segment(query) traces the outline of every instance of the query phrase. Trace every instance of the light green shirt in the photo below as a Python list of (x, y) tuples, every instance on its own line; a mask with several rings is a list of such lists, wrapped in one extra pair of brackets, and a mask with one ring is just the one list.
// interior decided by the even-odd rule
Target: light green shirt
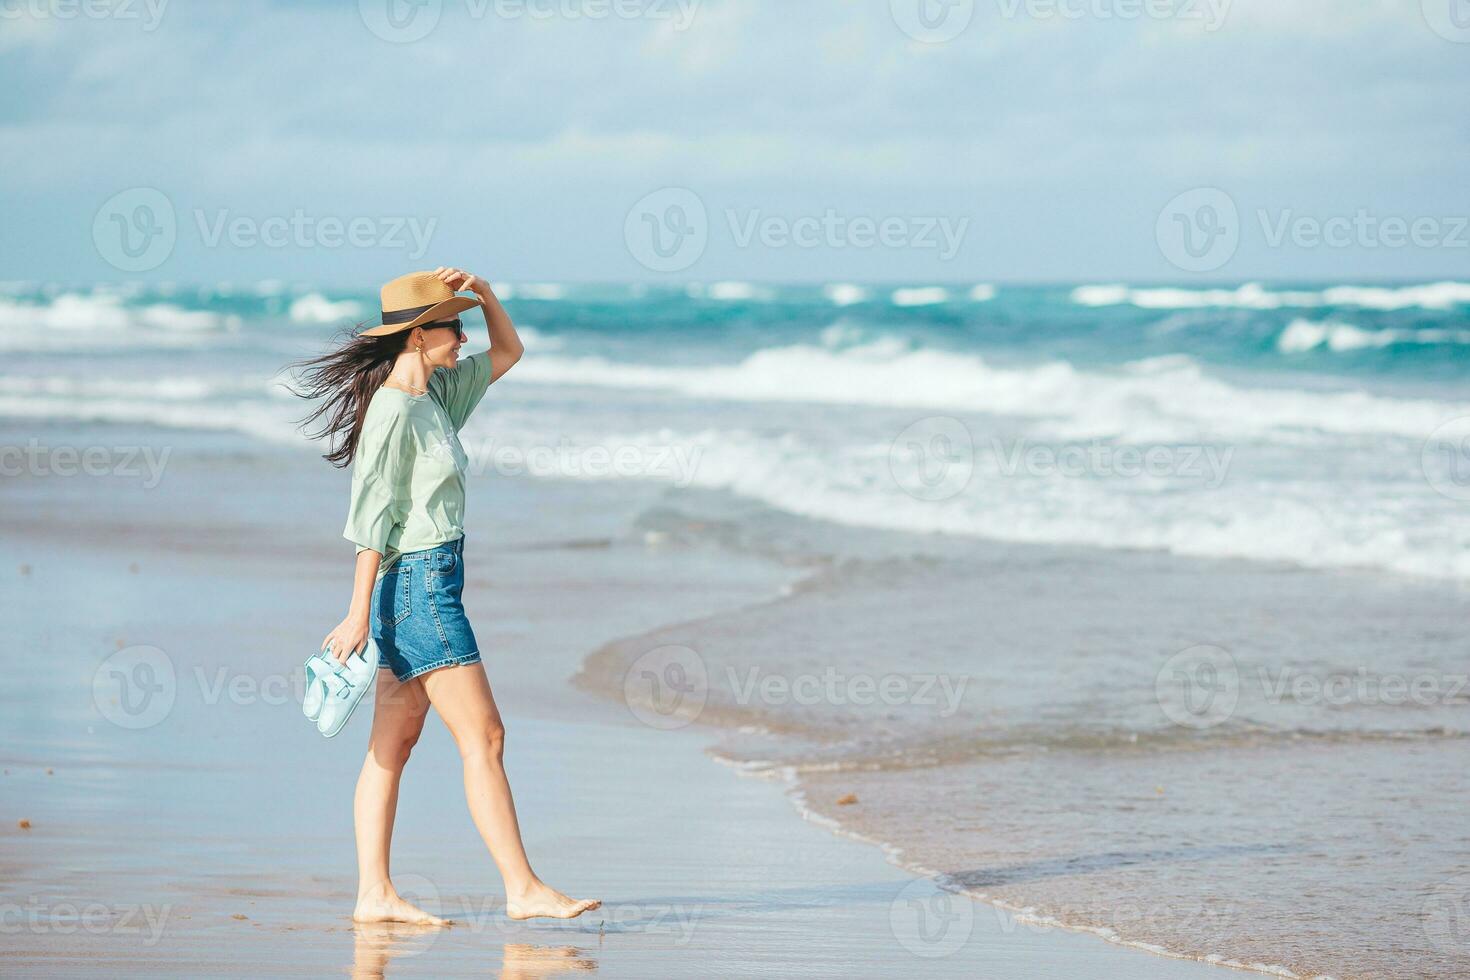
[(487, 351), (462, 359), (454, 369), (437, 369), (430, 378), (426, 395), (413, 396), (397, 388), (382, 387), (373, 395), (366, 413), (353, 462), (351, 504), (343, 536), (357, 545), (357, 551), (374, 550), (384, 555), (380, 575), (403, 553), (424, 550), (463, 537), (467, 456), (457, 435), (484, 394), (491, 380), (492, 365)]

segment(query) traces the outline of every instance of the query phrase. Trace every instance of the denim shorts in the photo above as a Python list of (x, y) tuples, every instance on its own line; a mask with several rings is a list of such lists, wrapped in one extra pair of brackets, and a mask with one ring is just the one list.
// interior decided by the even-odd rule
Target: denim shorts
[(481, 659), (473, 632), (464, 611), (461, 598), (464, 581), (463, 538), (427, 550), (403, 553), (375, 585), (371, 631), (381, 654), (380, 667), (391, 670), (398, 681), (405, 681), (442, 667), (477, 663)]

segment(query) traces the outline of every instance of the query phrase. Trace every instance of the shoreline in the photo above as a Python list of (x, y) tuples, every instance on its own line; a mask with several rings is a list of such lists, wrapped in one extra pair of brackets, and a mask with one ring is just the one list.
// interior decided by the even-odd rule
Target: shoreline
[[(1303, 852), (1292, 869), (1305, 869), (1317, 837), (1329, 839), (1349, 832), (1316, 836), (1304, 815), (1295, 829), (1289, 823), (1252, 838), (1249, 828), (1270, 828), (1270, 812), (1316, 799), (1333, 792), (1332, 772), (1345, 777), (1329, 812), (1351, 816), (1359, 823), (1391, 821), (1398, 808), (1392, 802), (1416, 791), (1406, 774), (1418, 770), (1461, 771), (1470, 743), (1462, 727), (1454, 727), (1459, 711), (1452, 691), (1448, 702), (1423, 710), (1382, 706), (1353, 724), (1369, 727), (1340, 728), (1340, 712), (1281, 704), (1247, 699), (1257, 652), (1246, 644), (1256, 636), (1244, 633), (1235, 649), (1240, 665), (1242, 706), (1247, 718), (1258, 706), (1276, 712), (1273, 724), (1227, 724), (1197, 732), (1171, 736), (1167, 723), (1156, 745), (1133, 735), (1140, 748), (1129, 748), (1129, 740), (1115, 734), (1093, 735), (1083, 731), (1050, 747), (1043, 743), (1028, 749), (1025, 730), (987, 751), (984, 743), (954, 743), (955, 734), (922, 727), (908, 729), (883, 714), (847, 712), (825, 703), (788, 711), (788, 698), (764, 704), (758, 689), (748, 685), (742, 694), (737, 680), (765, 668), (767, 677), (791, 681), (826, 661), (820, 649), (859, 665), (871, 650), (857, 637), (834, 627), (860, 607), (870, 618), (861, 622), (872, 625), (895, 615), (896, 605), (873, 603), (885, 588), (906, 602), (924, 587), (903, 583), (903, 575), (892, 575), (891, 559), (872, 540), (869, 559), (819, 567), (779, 594), (741, 610), (715, 614), (602, 646), (589, 654), (573, 683), (618, 701), (615, 681), (640, 651), (669, 648), (684, 649), (686, 673), (696, 664), (709, 689), (696, 710), (680, 720), (685, 725), (707, 725), (708, 754), (738, 774), (764, 777), (781, 784), (799, 816), (834, 833), (874, 846), (895, 866), (922, 877), (935, 877), (953, 891), (1031, 922), (1099, 938), (1116, 947), (1143, 951), (1164, 957), (1268, 975), (1295, 977), (1341, 977), (1374, 975), (1433, 976), (1432, 962), (1450, 970), (1458, 952), (1452, 941), (1438, 938), (1431, 922), (1414, 920), (1418, 904), (1412, 889), (1439, 889), (1453, 883), (1451, 860), (1455, 839), (1442, 836), (1457, 821), (1442, 801), (1416, 816), (1438, 864), (1426, 863), (1424, 849), (1393, 858), (1411, 867), (1398, 877), (1361, 876), (1360, 891), (1370, 894), (1381, 889), (1407, 894), (1389, 914), (1381, 912), (1378, 919), (1399, 929), (1407, 949), (1395, 963), (1395, 952), (1368, 948), (1357, 952), (1357, 943), (1372, 941), (1373, 932), (1358, 933), (1353, 946), (1303, 945), (1292, 939), (1290, 916), (1261, 929), (1276, 906), (1238, 899), (1252, 890), (1251, 878), (1221, 879), (1217, 872), (1201, 871), (1206, 886), (1134, 897), (1136, 920), (1126, 927), (1118, 922), (1129, 918), (1117, 908), (1109, 910), (1106, 890), (1077, 916), (1055, 907), (1057, 888), (1041, 889), (1021, 879), (1020, 898), (969, 884), (966, 879), (990, 877), (983, 872), (948, 873), (956, 861), (972, 861), (960, 867), (1008, 866), (1006, 858), (987, 858), (981, 842), (969, 845), (976, 853), (957, 856), (944, 848), (961, 840), (952, 833), (937, 837), (921, 828), (914, 806), (917, 801), (935, 801), (948, 826), (956, 824), (961, 815), (983, 813), (982, 794), (962, 790), (963, 785), (989, 783), (988, 792), (993, 793), (1003, 765), (1018, 752), (1037, 751), (1035, 770), (1060, 774), (1057, 778), (1091, 767), (1123, 777), (1123, 797), (1128, 797), (1127, 781), (1143, 770), (1150, 801), (1155, 780), (1170, 785), (1167, 796), (1162, 786), (1157, 789), (1159, 804), (1195, 813), (1195, 821), (1178, 825), (1182, 833), (1196, 837), (1195, 845), (1156, 855), (1144, 844), (1119, 843), (1117, 833), (1098, 857), (1118, 856), (1088, 870), (1093, 855), (1049, 855), (1043, 851), (1030, 859), (1063, 884), (1134, 866), (1177, 863), (1184, 869), (1196, 861), (1248, 862), (1251, 854)], [(1433, 652), (1463, 633), (1464, 589), (1456, 585), (1390, 576), (1372, 570), (1325, 572), (1307, 568), (1266, 566), (1234, 560), (1209, 562), (1167, 555), (1068, 555), (1060, 549), (1029, 549), (1038, 575), (1051, 576), (1058, 562), (1080, 561), (1107, 568), (1128, 589), (1157, 580), (1185, 579), (1187, 591), (1195, 579), (1223, 587), (1221, 594), (1188, 606), (1191, 628), (1209, 620), (1212, 605), (1224, 609), (1227, 624), (1241, 607), (1268, 621), (1283, 617), (1265, 636), (1293, 635), (1311, 623), (1325, 623), (1322, 641), (1338, 662), (1374, 664), (1392, 678), (1395, 666), (1424, 668)], [(1212, 837), (1211, 800), (1249, 787), (1237, 804), (1244, 808), (1251, 795), (1271, 794), (1272, 776), (1302, 782), (1301, 796), (1292, 805), (1290, 792), (1261, 805), (1255, 814), (1246, 809), (1244, 840), (1226, 823), (1221, 827), (1230, 835)], [(1213, 905), (1185, 906), (1207, 926), (1218, 925), (1227, 931), (1198, 939), (1200, 946), (1152, 938), (1149, 933), (1169, 934), (1167, 915), (1159, 913), (1183, 896), (1217, 893), (1223, 897)], [(1344, 841), (1347, 852), (1318, 854), (1313, 874), (1303, 877), (1313, 885), (1334, 880), (1321, 872), (1372, 855), (1395, 838), (1380, 843), (1371, 838)], [(779, 647), (779, 638), (803, 624), (810, 626), (817, 652)], [(1008, 593), (970, 606), (981, 621), (1001, 610), (1014, 613)], [(1056, 610), (1043, 605), (1035, 617), (1041, 620), (1087, 607), (1080, 599), (1065, 591)], [(1400, 644), (1384, 645), (1376, 636), (1396, 622), (1411, 630)], [(1336, 649), (1338, 632), (1357, 633), (1361, 622), (1365, 639), (1360, 649)], [(881, 734), (857, 739), (853, 723), (876, 724), (894, 737), (887, 743)], [(1344, 926), (1343, 939), (1356, 921), (1351, 902), (1333, 910)], [(841, 598), (845, 593), (875, 581), (881, 583), (845, 605)], [(1201, 773), (1234, 779), (1215, 794)], [(1026, 561), (1006, 561), (1008, 575), (1026, 577)], [(992, 548), (988, 553), (1018, 558), (1027, 548)], [(1354, 765), (1343, 768), (1343, 756), (1330, 754), (1339, 746), (1354, 753)], [(912, 763), (888, 762), (889, 751), (917, 756)], [(1168, 635), (1171, 626), (1156, 614), (1150, 628)], [(1374, 965), (1354, 968), (1346, 964), (1368, 952)], [(954, 768), (958, 775), (936, 784), (930, 775)], [(1139, 591), (1167, 605), (1169, 596), (1146, 587)], [(905, 642), (923, 644), (933, 639), (929, 633), (903, 637)], [(1305, 766), (1318, 774), (1312, 781), (1291, 775)], [(879, 808), (868, 818), (871, 790), (878, 791)], [(1147, 810), (1152, 805), (1141, 798), (1123, 810)], [(1446, 787), (1434, 799), (1454, 800), (1458, 791)], [(780, 665), (802, 653), (812, 653), (808, 659), (784, 668)], [(917, 563), (919, 582), (927, 582), (925, 561)], [(863, 805), (847, 808), (839, 797), (859, 799)], [(963, 720), (967, 725), (984, 719), (985, 710)], [(1180, 632), (1182, 643), (1200, 639), (1192, 632)], [(1255, 782), (1242, 782), (1242, 771), (1259, 775)], [(965, 752), (981, 752), (964, 768)], [(1148, 666), (1149, 696), (1153, 697), (1152, 666)], [(970, 838), (979, 841), (987, 831), (971, 831)], [(990, 689), (993, 677), (981, 677), (981, 686)], [(1083, 849), (1086, 834), (1071, 838)], [(1118, 620), (1132, 623), (1133, 617), (1119, 612)], [(925, 667), (935, 666), (928, 661), (911, 661)], [(1315, 607), (1301, 600), (1316, 597)], [(1163, 839), (1174, 833), (1165, 825)], [(1169, 774), (1156, 776), (1151, 766)], [(914, 843), (926, 844), (915, 852)]]
[[(1027, 906), (997, 898), (954, 883), (946, 872), (908, 860), (898, 846), (855, 829), (812, 803), (794, 766), (750, 766), (720, 753), (718, 736), (731, 734), (730, 721), (703, 721), (701, 717), (690, 721), (702, 728), (684, 732), (692, 738), (699, 732), (704, 754), (719, 767), (728, 770), (737, 777), (778, 786), (798, 818), (840, 839), (849, 840), (878, 851), (888, 864), (919, 880), (933, 882), (939, 889), (957, 894), (995, 910), (1021, 926), (1046, 932), (1056, 930), (1097, 939), (1118, 948), (1161, 958), (1248, 973), (1281, 977), (1291, 980), (1335, 980), (1327, 974), (1299, 974), (1280, 964), (1246, 962), (1216, 954), (1195, 954), (1124, 936), (1112, 929), (1067, 922), (1053, 915), (1039, 914)], [(773, 604), (786, 600), (792, 592), (810, 584), (822, 574), (817, 571), (755, 605)], [(582, 683), (582, 668), (571, 680), (574, 686), (602, 695), (610, 701), (616, 700), (590, 683)], [(589, 660), (602, 650), (637, 638), (625, 637), (610, 642), (588, 654)], [(688, 627), (690, 623), (670, 623), (660, 629)], [(714, 617), (730, 616), (740, 610), (721, 610)]]
[[(933, 975), (971, 976), (979, 956), (1019, 977), (1122, 972), (1145, 978), (1191, 975), (1161, 959), (991, 919), (977, 903), (954, 906), (931, 884), (793, 815), (788, 799), (711, 764), (701, 739), (663, 738), (611, 704), (572, 689), (566, 681), (595, 644), (764, 599), (795, 577), (792, 567), (679, 542), (651, 544), (631, 526), (661, 490), (501, 481), (470, 504), (485, 521), (497, 507), (530, 517), (500, 541), (470, 531), (467, 597), (510, 728), (507, 757), (533, 856), (549, 881), (605, 898), (607, 912), (562, 926), (507, 924), (498, 915), (494, 872), (458, 798), (458, 759), (441, 724), (431, 723), (406, 775), (395, 844), (395, 876), (469, 912), (468, 927), (432, 936), (365, 936), (346, 922), (352, 886), (351, 786), (367, 729), (364, 717), (326, 744), (302, 722), (291, 685), (306, 637), (314, 642), (341, 600), (348, 559), (321, 523), (338, 510), (337, 478), (312, 461), (223, 454), (193, 460), (141, 498), (106, 481), (6, 486), (6, 534), (24, 568), (5, 567), (4, 613), (23, 630), (8, 662), (15, 683), (8, 704), (0, 854), (4, 902), (29, 922), (12, 941), (11, 967), (22, 974), (291, 975), (334, 968), (423, 965), (439, 973), (483, 969), (497, 939), (504, 969), (550, 958), (552, 970), (596, 968), (614, 977), (688, 972), (715, 961), (727, 976), (777, 976), (795, 955), (814, 955), (845, 975), (885, 975), (918, 967)], [(136, 728), (97, 692), (113, 656), (146, 647), (160, 651), (173, 679), (168, 708)], [(937, 958), (913, 916), (915, 907), (966, 915), (962, 941)], [(204, 507), (263, 470), (274, 476), (248, 515)], [(109, 523), (133, 529), (126, 538), (90, 538), (98, 526), (69, 518), (106, 500)], [(166, 913), (156, 943), (128, 931), (145, 911)], [(97, 907), (109, 914), (79, 926), (69, 910)], [(669, 914), (684, 911), (693, 936), (669, 930)], [(240, 965), (222, 965), (212, 954), (224, 943)]]
[[(1286, 967), (1272, 964), (1250, 964), (1213, 955), (1199, 956), (1141, 941), (1128, 939), (1109, 929), (1068, 923), (1049, 915), (1039, 915), (1022, 906), (959, 887), (950, 888), (944, 872), (905, 861), (899, 851), (891, 844), (862, 834), (823, 814), (810, 804), (793, 775), (787, 786), (788, 795), (801, 819), (821, 827), (836, 836), (846, 838), (878, 849), (891, 864), (919, 878), (935, 881), (940, 887), (997, 909), (1020, 923), (1045, 930), (1053, 929), (1090, 936), (1119, 947), (1169, 959), (1222, 967), (1236, 971), (1301, 979)], [(1333, 980), (1325, 975), (1313, 975), (1312, 980)]]

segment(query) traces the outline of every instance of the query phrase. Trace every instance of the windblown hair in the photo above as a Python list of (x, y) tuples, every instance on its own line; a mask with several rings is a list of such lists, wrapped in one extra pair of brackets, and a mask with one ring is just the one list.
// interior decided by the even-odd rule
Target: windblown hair
[[(369, 404), (374, 394), (387, 378), (397, 357), (405, 348), (410, 334), (406, 331), (382, 336), (364, 336), (348, 328), (335, 350), (291, 365), (300, 371), (290, 389), (296, 395), (319, 403), (298, 425), (312, 439), (328, 439), (330, 448), (322, 457), (337, 467), (347, 467), (353, 460)], [(317, 424), (315, 432), (307, 429)]]

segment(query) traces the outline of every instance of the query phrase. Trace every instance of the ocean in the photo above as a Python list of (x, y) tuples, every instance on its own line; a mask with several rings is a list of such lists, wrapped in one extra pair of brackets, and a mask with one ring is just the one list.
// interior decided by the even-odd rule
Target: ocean
[[(885, 847), (894, 862), (1036, 922), (1076, 928), (1163, 953), (1295, 974), (1436, 976), (1470, 971), (1467, 823), (1470, 517), (1470, 283), (1285, 283), (1218, 286), (833, 284), (801, 286), (726, 282), (682, 285), (510, 283), (496, 287), (526, 341), (526, 358), (496, 386), (461, 437), (472, 462), (470, 523), (493, 508), (496, 481), (587, 481), (661, 491), (630, 529), (649, 544), (758, 555), (804, 570), (802, 582), (770, 601), (640, 634), (589, 652), (575, 683), (623, 702), (642, 723), (712, 732), (716, 757), (741, 771), (783, 780), (807, 816)], [(316, 450), (294, 427), (304, 405), (286, 390), (286, 364), (321, 350), (337, 329), (374, 316), (373, 291), (271, 281), (203, 286), (7, 283), (0, 287), (0, 417), (35, 430), (31, 444), (6, 447), (7, 473), (96, 465), (139, 467), (141, 481), (168, 479), (168, 461), (118, 443), (142, 427), (166, 444), (221, 438), (264, 460), (309, 461)], [(484, 347), (484, 326), (469, 316), (470, 350)]]

